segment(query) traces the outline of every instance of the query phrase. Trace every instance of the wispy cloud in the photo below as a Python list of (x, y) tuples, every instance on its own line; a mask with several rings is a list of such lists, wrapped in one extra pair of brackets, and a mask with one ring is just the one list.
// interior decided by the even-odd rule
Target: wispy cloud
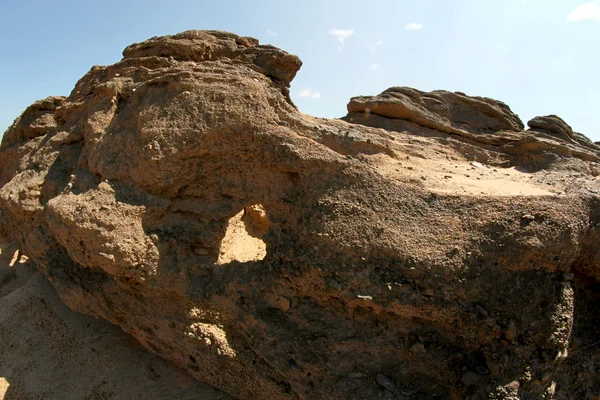
[(578, 5), (567, 17), (567, 21), (572, 22), (587, 20), (600, 21), (600, 0), (596, 0), (588, 2)]
[(405, 30), (410, 30), (408, 31), (417, 30), (421, 30), (423, 27), (423, 25), (419, 23), (410, 23), (406, 25), (405, 26)]
[(309, 97), (315, 99), (319, 99), (321, 96), (319, 92), (315, 91), (314, 91), (310, 88), (306, 88), (302, 90), (297, 94), (301, 97)]
[(278, 34), (272, 30), (270, 29), (268, 29), (267, 32), (267, 36), (278, 36)]
[(334, 36), (342, 43), (347, 39), (352, 36), (355, 32), (353, 29), (344, 30), (340, 29), (330, 29), (327, 33)]
[(379, 40), (373, 44), (367, 44), (366, 46), (370, 51), (375, 52), (379, 46), (380, 47), (383, 43), (383, 40)]
[(377, 70), (380, 66), (381, 65), (377, 63), (373, 63), (369, 65), (369, 68), (374, 71)]

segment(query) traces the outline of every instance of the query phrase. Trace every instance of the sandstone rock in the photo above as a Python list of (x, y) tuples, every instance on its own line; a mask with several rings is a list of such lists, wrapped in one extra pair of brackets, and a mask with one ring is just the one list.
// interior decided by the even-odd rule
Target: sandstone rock
[(570, 140), (574, 139), (574, 133), (571, 127), (563, 120), (559, 117), (555, 115), (550, 115), (546, 116), (539, 116), (532, 119), (527, 123), (531, 130), (550, 134), (566, 140)]
[(200, 62), (221, 60), (225, 61), (229, 60), (244, 65), (280, 82), (283, 87), (287, 89), (302, 64), (298, 57), (289, 54), (275, 47), (267, 45), (260, 45), (258, 40), (248, 37), (242, 37), (228, 32), (216, 31), (187, 31), (176, 35), (159, 37), (155, 37), (146, 41), (128, 46), (123, 52), (124, 59), (130, 59), (152, 57), (166, 57), (174, 61), (181, 61)]
[(425, 127), (448, 133), (459, 133), (463, 131), (474, 133), (492, 133), (503, 130), (511, 130), (518, 131), (523, 129), (523, 124), (517, 115), (513, 113), (507, 105), (499, 101), (487, 98), (466, 96), (465, 94), (442, 91), (424, 92), (405, 87), (392, 87), (376, 96), (353, 97), (348, 105), (349, 114), (345, 119), (353, 118), (354, 113), (370, 113), (384, 117), (409, 121)]
[(383, 388), (392, 393), (396, 393), (396, 387), (394, 383), (390, 378), (383, 374), (378, 374), (376, 377), (376, 383)]
[(0, 236), (0, 399), (63, 399), (67, 400), (124, 398), (133, 399), (156, 398), (190, 400), (198, 399), (211, 400), (230, 400), (230, 396), (195, 380), (182, 370), (148, 352), (117, 327), (101, 320), (69, 310), (60, 299), (52, 286), (35, 267), (32, 262), (23, 256), (13, 262), (18, 249)]
[(55, 118), (55, 112), (65, 101), (65, 97), (49, 97), (45, 99), (37, 101), (26, 109), (20, 117), (16, 120), (11, 128), (7, 132), (6, 139), (3, 138), (3, 146), (5, 147), (10, 144), (26, 141), (46, 134), (54, 130), (58, 124)]
[[(301, 63), (296, 57), (252, 39), (216, 31), (193, 31), (132, 45), (125, 50), (123, 60), (111, 66), (92, 68), (77, 84), (71, 95), (30, 107), (5, 134), (0, 150), (0, 232), (9, 234), (54, 285), (62, 299), (71, 309), (116, 323), (149, 350), (187, 370), (192, 376), (243, 399), (377, 398), (384, 387), (428, 398), (464, 398), (472, 393), (486, 395), (509, 382), (519, 381), (527, 367), (534, 378), (552, 369), (573, 336), (586, 346), (599, 340), (595, 302), (599, 272), (600, 185), (592, 172), (599, 169), (597, 148), (524, 131), (520, 121), (503, 102), (440, 91), (428, 93), (396, 87), (375, 98), (353, 98), (347, 121), (317, 119), (299, 113), (287, 97), (287, 87)], [(569, 351), (556, 378), (556, 393), (574, 393), (577, 399), (600, 389), (590, 372), (579, 376), (583, 362), (600, 369), (600, 351), (592, 346), (584, 352)], [(524, 397), (539, 396), (534, 384), (518, 388)], [(521, 215), (532, 214), (536, 219), (524, 224)], [(418, 341), (427, 352), (410, 351)], [(565, 283), (563, 273), (573, 273), (575, 278)]]
[[(477, 160), (482, 148), (497, 153), (504, 153), (512, 156), (510, 160), (503, 159), (513, 165), (535, 170), (548, 168), (555, 160), (553, 154), (564, 156), (581, 158), (588, 161), (600, 162), (600, 148), (583, 135), (573, 132), (569, 126), (556, 116), (538, 117), (529, 122), (532, 129), (525, 133), (523, 124), (517, 115), (513, 113), (507, 105), (500, 101), (487, 98), (467, 96), (463, 93), (442, 91), (424, 92), (405, 87), (392, 87), (376, 96), (362, 96), (352, 98), (348, 105), (348, 113), (343, 119), (349, 122), (400, 132), (408, 132), (422, 136), (435, 137), (446, 140), (450, 137), (452, 146), (459, 142), (477, 145), (468, 150)], [(538, 131), (568, 140), (559, 143), (534, 135)], [(482, 156), (489, 158), (489, 153)], [(468, 151), (463, 147), (462, 152)]]

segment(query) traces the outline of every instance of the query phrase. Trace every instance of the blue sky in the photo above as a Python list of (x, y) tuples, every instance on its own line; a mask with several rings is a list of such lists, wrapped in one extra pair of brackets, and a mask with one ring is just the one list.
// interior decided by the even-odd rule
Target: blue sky
[(302, 112), (321, 117), (345, 116), (347, 103), (351, 96), (376, 94), (391, 86), (408, 86), (427, 91), (443, 89), (496, 98), (507, 103), (525, 121), (537, 115), (558, 114), (575, 129), (600, 142), (600, 1), (570, 0), (381, 0), (233, 1), (149, 0), (93, 1), (79, 0), (29, 1), (3, 0), (0, 4), (0, 133), (4, 131), (21, 112), (35, 100), (52, 95), (68, 95), (75, 83), (93, 65), (105, 65), (119, 61), (124, 46), (152, 37), (193, 29), (218, 29), (258, 38), (263, 43), (270, 43), (299, 56), (305, 64), (292, 83), (292, 97)]

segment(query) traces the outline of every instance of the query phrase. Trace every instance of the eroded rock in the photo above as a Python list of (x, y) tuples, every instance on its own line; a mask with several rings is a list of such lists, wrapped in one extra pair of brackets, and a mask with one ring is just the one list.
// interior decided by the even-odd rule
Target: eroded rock
[(550, 115), (546, 116), (539, 116), (532, 119), (527, 123), (531, 130), (550, 134), (566, 140), (570, 140), (574, 139), (574, 133), (571, 127), (563, 120), (559, 117), (555, 115)]
[[(287, 97), (287, 87), (301, 63), (296, 57), (252, 39), (215, 31), (192, 31), (135, 44), (125, 49), (123, 60), (111, 66), (91, 68), (67, 98), (50, 98), (27, 109), (5, 135), (0, 150), (0, 232), (8, 233), (51, 281), (69, 308), (114, 322), (153, 352), (186, 369), (191, 375), (243, 399), (374, 398), (380, 395), (453, 399), (502, 393), (541, 397), (552, 384), (542, 379), (551, 370), (557, 398), (583, 398), (599, 388), (591, 373), (579, 374), (583, 362), (600, 369), (600, 352), (590, 345), (599, 339), (594, 301), (600, 279), (598, 241), (600, 187), (594, 175), (600, 160), (596, 147), (524, 131), (520, 120), (503, 102), (442, 91), (428, 93), (395, 87), (378, 96), (351, 99), (347, 121), (317, 119), (299, 113)], [(574, 341), (587, 351), (569, 350)]]
[(373, 114), (389, 118), (409, 121), (425, 127), (448, 133), (460, 133), (464, 131), (475, 133), (492, 133), (503, 130), (519, 131), (523, 129), (524, 125), (517, 115), (513, 113), (507, 105), (499, 101), (487, 98), (467, 96), (463, 93), (443, 91), (424, 92), (406, 87), (392, 87), (376, 96), (353, 97), (348, 105), (349, 114), (345, 120), (353, 119), (354, 113)]

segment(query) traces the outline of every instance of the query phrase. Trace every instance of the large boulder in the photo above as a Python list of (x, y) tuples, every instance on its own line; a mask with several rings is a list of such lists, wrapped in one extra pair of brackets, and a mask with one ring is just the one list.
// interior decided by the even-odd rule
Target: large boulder
[[(401, 129), (380, 129), (365, 122), (317, 119), (299, 113), (288, 98), (286, 89), (301, 63), (294, 55), (230, 33), (194, 31), (150, 40), (126, 48), (123, 61), (107, 67), (95, 67), (79, 81), (68, 98), (48, 98), (29, 107), (4, 136), (0, 151), (0, 234), (10, 235), (53, 284), (64, 302), (74, 310), (108, 320), (136, 338), (144, 347), (185, 369), (196, 378), (245, 399), (448, 398), (589, 398), (600, 390), (594, 371), (600, 367), (597, 303), (600, 253), (598, 249), (600, 214), (597, 152), (580, 146), (533, 137), (504, 103), (447, 92), (424, 93), (402, 88), (387, 91), (385, 102), (353, 100), (352, 113), (406, 122)], [(547, 168), (523, 168), (531, 154), (545, 154)]]
[(409, 87), (391, 87), (378, 95), (353, 97), (348, 104), (349, 115), (345, 119), (351, 119), (354, 113), (362, 113), (373, 114), (389, 118), (410, 121), (422, 126), (448, 133), (464, 131), (476, 133), (493, 133), (503, 130), (521, 131), (524, 125), (517, 115), (513, 113), (507, 105), (499, 101), (487, 98), (467, 96), (463, 93), (439, 90), (431, 92), (423, 92)]
[(531, 119), (527, 124), (533, 132), (534, 131), (550, 134), (566, 140), (570, 140), (574, 139), (574, 133), (571, 127), (561, 118), (555, 115), (550, 115), (546, 116), (539, 116)]

